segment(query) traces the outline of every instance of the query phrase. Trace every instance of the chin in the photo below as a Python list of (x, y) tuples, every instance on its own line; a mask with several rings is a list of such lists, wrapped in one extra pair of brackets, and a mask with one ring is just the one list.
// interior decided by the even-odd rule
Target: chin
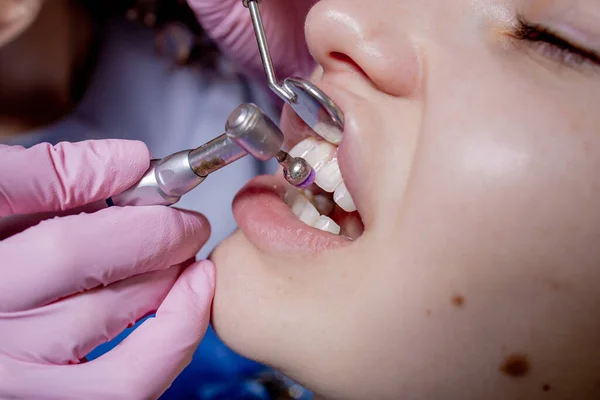
[(217, 334), (230, 348), (243, 356), (264, 363), (260, 349), (260, 343), (262, 327), (256, 324), (259, 319), (255, 313), (260, 313), (258, 306), (261, 296), (262, 287), (261, 282), (263, 278), (253, 269), (260, 268), (260, 260), (255, 250), (251, 244), (245, 237), (242, 232), (238, 230), (218, 245), (209, 257), (216, 267), (216, 287), (213, 305), (211, 322)]

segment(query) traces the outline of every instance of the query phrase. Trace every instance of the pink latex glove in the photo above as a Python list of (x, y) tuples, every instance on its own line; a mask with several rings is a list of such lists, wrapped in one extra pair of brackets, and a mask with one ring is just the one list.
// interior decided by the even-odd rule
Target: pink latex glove
[[(143, 142), (107, 140), (53, 146), (42, 144), (29, 149), (0, 145), (0, 399), (152, 399), (160, 396), (189, 362), (207, 328), (214, 287), (214, 266), (209, 262), (193, 263), (193, 258), (209, 235), (209, 225), (205, 218), (195, 213), (160, 206), (152, 207), (105, 208), (101, 205), (103, 200), (122, 191), (138, 180), (149, 165), (149, 153)], [(104, 356), (86, 363), (85, 355), (143, 317), (156, 311), (156, 317), (146, 321), (118, 346)]]
[[(304, 23), (309, 10), (319, 0), (262, 0), (260, 7), (262, 16), (274, 66), (280, 80), (293, 75), (307, 77), (313, 70), (315, 63), (308, 50), (304, 34)], [(242, 0), (188, 0), (189, 6), (194, 10), (199, 21), (203, 27), (224, 53), (232, 59), (248, 73), (266, 80), (250, 18), (249, 10), (243, 6)]]

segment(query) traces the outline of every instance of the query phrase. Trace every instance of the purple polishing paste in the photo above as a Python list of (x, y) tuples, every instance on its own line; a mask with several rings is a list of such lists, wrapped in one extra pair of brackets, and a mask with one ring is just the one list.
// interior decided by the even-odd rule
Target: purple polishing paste
[(312, 169), (310, 174), (308, 178), (302, 183), (298, 185), (295, 186), (300, 189), (305, 189), (307, 188), (314, 183), (316, 175), (314, 169)]

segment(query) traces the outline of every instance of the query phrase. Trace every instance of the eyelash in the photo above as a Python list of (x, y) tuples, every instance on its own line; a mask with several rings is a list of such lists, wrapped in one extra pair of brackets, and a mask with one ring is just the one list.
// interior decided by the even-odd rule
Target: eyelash
[(511, 35), (518, 40), (524, 41), (536, 46), (534, 47), (543, 55), (571, 67), (580, 67), (588, 63), (592, 63), (596, 66), (600, 66), (600, 56), (594, 52), (572, 43), (547, 28), (537, 24), (530, 23), (523, 18), (519, 18), (517, 28)]

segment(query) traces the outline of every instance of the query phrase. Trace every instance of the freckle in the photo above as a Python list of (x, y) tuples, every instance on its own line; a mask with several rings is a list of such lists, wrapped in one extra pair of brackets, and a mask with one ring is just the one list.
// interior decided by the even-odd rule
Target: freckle
[(463, 307), (465, 302), (465, 298), (461, 295), (459, 294), (457, 294), (452, 297), (451, 301), (454, 306), (458, 308), (462, 308)]
[(581, 126), (580, 122), (578, 118), (572, 118), (574, 119), (570, 119), (570, 128), (572, 132), (576, 132), (580, 130), (580, 126)]
[(557, 281), (552, 279), (544, 279), (545, 283), (554, 291), (560, 291), (565, 288), (564, 287), (565, 285), (560, 282)]
[(431, 316), (431, 310), (427, 309), (426, 311), (426, 315), (429, 316)]
[(522, 377), (526, 376), (529, 372), (531, 367), (527, 355), (521, 354), (512, 354), (504, 361), (500, 367), (500, 371), (504, 374), (511, 377)]
[(549, 384), (545, 384), (542, 386), (542, 390), (545, 392), (550, 391), (551, 387)]

